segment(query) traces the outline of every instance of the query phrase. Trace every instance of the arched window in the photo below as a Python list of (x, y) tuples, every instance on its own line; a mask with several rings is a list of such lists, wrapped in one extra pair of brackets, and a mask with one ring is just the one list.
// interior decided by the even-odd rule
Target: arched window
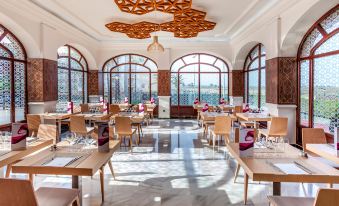
[(171, 65), (171, 101), (172, 105), (187, 106), (191, 106), (196, 98), (200, 98), (200, 101), (204, 101), (212, 105), (219, 105), (219, 99), (222, 97), (228, 100), (229, 79), (228, 66), (225, 61), (217, 57), (207, 54), (196, 53), (185, 56), (178, 59)]
[(155, 62), (149, 58), (140, 55), (134, 54), (124, 54), (112, 58), (107, 61), (103, 67), (104, 83), (104, 98), (111, 103), (118, 103), (123, 102), (125, 97), (128, 98), (130, 103), (135, 104), (150, 100), (152, 96), (156, 98), (158, 89), (157, 76), (158, 78), (157, 70), (157, 66)]
[(0, 125), (8, 124), (14, 122), (20, 121), (25, 119), (26, 107), (26, 72), (27, 58), (25, 50), (21, 43), (11, 32), (1, 25), (0, 26)]
[(245, 94), (244, 101), (250, 104), (250, 107), (255, 108), (260, 108), (265, 106), (266, 100), (266, 76), (265, 72), (266, 64), (266, 54), (264, 46), (262, 44), (258, 44), (251, 50), (246, 59), (244, 68), (245, 80)]
[(76, 106), (82, 103), (86, 103), (88, 98), (87, 89), (87, 85), (88, 65), (86, 60), (84, 56), (75, 48), (68, 45), (59, 48), (58, 51), (58, 103), (59, 107), (58, 110), (66, 110), (65, 104), (71, 100)]
[(302, 127), (309, 127), (324, 128), (325, 131), (333, 133), (333, 129), (336, 124), (338, 127), (339, 111), (339, 6), (336, 6), (316, 22), (310, 29), (305, 36), (299, 48), (298, 56), (299, 68), (299, 105), (298, 109), (299, 115), (299, 122)]

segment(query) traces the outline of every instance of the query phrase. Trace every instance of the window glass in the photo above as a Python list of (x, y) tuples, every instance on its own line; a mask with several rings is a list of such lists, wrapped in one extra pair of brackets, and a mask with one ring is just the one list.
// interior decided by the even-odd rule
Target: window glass
[[(22, 45), (16, 37), (9, 31), (4, 27), (0, 26), (0, 37), (2, 33), (0, 41), (0, 125), (8, 124), (19, 121), (25, 120), (26, 100), (26, 55), (25, 50)], [(11, 78), (13, 74), (14, 79)], [(14, 88), (11, 88), (13, 84)]]
[(206, 102), (211, 105), (218, 105), (220, 97), (222, 97), (228, 100), (228, 74), (228, 68), (226, 63), (222, 60), (214, 56), (206, 54), (192, 54), (178, 59), (172, 64), (171, 73), (171, 97), (172, 95), (171, 104), (174, 105), (185, 106), (189, 105), (191, 106), (196, 98), (200, 99), (200, 101)]
[[(106, 63), (103, 68), (104, 70), (104, 93), (107, 99), (109, 99), (109, 94), (111, 94), (111, 103), (120, 103), (124, 101), (125, 97), (128, 98), (131, 104), (136, 104), (148, 101), (153, 97), (157, 100), (158, 87), (157, 78), (158, 78), (157, 69), (155, 62), (148, 58), (143, 56), (126, 54), (113, 58)], [(118, 63), (119, 64), (115, 64), (114, 60)]]

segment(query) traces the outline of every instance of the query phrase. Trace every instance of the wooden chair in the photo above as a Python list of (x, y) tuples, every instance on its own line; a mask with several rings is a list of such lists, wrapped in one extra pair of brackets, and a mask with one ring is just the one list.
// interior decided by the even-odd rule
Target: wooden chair
[(86, 127), (85, 119), (84, 116), (80, 115), (72, 115), (70, 118), (70, 131), (77, 136), (78, 135), (83, 136), (87, 136), (91, 135), (94, 130), (94, 128), (92, 127)]
[(303, 128), (302, 131), (302, 142), (303, 150), (308, 153), (309, 153), (306, 148), (306, 144), (327, 144), (326, 136), (324, 130), (321, 128)]
[(148, 109), (147, 105), (144, 105), (144, 116), (146, 120), (147, 126), (149, 125), (151, 117), (151, 115)]
[(215, 121), (215, 118), (214, 117), (210, 117), (206, 116), (204, 112), (200, 112), (200, 121), (203, 128), (203, 135), (205, 136), (208, 132), (208, 128), (213, 125), (214, 125)]
[(258, 132), (259, 137), (262, 135), (266, 137), (267, 140), (270, 137), (280, 138), (281, 137), (286, 137), (288, 132), (288, 118), (284, 117), (272, 117), (271, 123), (269, 129), (259, 129)]
[(215, 111), (215, 107), (213, 106), (208, 106), (208, 112), (214, 112)]
[[(137, 130), (132, 128), (132, 122), (130, 118), (131, 117), (125, 117), (117, 116), (115, 119), (116, 122), (115, 127), (115, 133), (116, 133), (121, 144), (123, 136), (124, 138), (128, 137), (130, 139), (129, 141), (129, 145), (132, 152), (132, 146), (133, 140), (132, 142), (133, 136)], [(139, 145), (138, 139), (136, 141), (138, 146), (138, 143)]]
[(225, 139), (225, 145), (227, 141), (227, 143), (230, 143), (230, 138), (232, 126), (232, 121), (230, 117), (228, 116), (219, 116), (215, 117), (215, 122), (214, 126), (211, 127), (210, 143), (211, 143), (211, 138), (213, 142), (213, 150), (215, 146), (215, 137), (219, 136), (221, 138), (219, 139), (218, 140), (218, 146), (220, 140), (223, 136)]
[(79, 206), (79, 191), (75, 189), (53, 188), (40, 187), (35, 193), (31, 182), (29, 180), (7, 179), (0, 179), (0, 205), (13, 206), (42, 206), (46, 205), (51, 206), (62, 206), (75, 205)]
[(109, 112), (111, 115), (115, 115), (119, 114), (120, 110), (120, 109), (119, 105), (115, 104), (111, 104), (110, 106), (109, 104)]
[(27, 121), (29, 133), (29, 136), (36, 136), (38, 132), (39, 126), (41, 123), (41, 117), (40, 115), (32, 114), (27, 114)]
[(89, 105), (87, 104), (80, 104), (80, 109), (81, 113), (86, 113), (90, 112)]
[(150, 104), (145, 104), (147, 109), (147, 113), (149, 113), (151, 119), (154, 119), (154, 109), (155, 109), (154, 105)]
[(272, 196), (268, 196), (270, 206), (337, 206), (339, 201), (339, 189), (329, 189), (321, 188), (323, 189), (319, 189), (316, 198), (300, 197), (292, 197)]
[(38, 132), (37, 137), (43, 139), (53, 139), (54, 144), (56, 144), (58, 136), (58, 129), (56, 125), (42, 124), (40, 124)]

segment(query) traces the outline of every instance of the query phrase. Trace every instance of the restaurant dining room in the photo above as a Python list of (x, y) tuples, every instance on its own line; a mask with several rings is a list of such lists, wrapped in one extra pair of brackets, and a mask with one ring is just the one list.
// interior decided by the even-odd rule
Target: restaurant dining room
[(251, 206), (339, 206), (339, 0), (99, 0), (0, 0), (0, 206)]

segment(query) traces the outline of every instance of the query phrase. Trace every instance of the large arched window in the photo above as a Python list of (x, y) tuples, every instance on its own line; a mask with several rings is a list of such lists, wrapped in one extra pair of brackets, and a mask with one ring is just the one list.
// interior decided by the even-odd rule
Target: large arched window
[(246, 59), (244, 67), (245, 81), (245, 94), (244, 101), (250, 104), (250, 107), (255, 108), (260, 108), (265, 106), (266, 100), (266, 76), (265, 72), (266, 64), (266, 54), (264, 46), (262, 44), (258, 44), (251, 50)]
[(87, 62), (85, 58), (78, 50), (73, 47), (66, 45), (58, 49), (58, 105), (61, 107), (58, 109), (63, 110), (67, 108), (64, 105), (71, 100), (76, 106), (82, 103), (86, 103), (88, 98), (87, 89), (87, 82), (88, 66)]
[(228, 66), (225, 61), (217, 57), (207, 54), (202, 54), (199, 53), (195, 54), (191, 54), (180, 58), (175, 61), (174, 62), (171, 67), (171, 105), (187, 106), (191, 106), (196, 98), (200, 98), (200, 101), (204, 101), (212, 105), (219, 105), (219, 99), (222, 97), (228, 100), (229, 79)]
[(337, 6), (327, 13), (312, 26), (305, 36), (299, 48), (298, 56), (299, 68), (299, 105), (298, 109), (299, 115), (299, 122), (302, 127), (309, 127), (324, 128), (325, 131), (333, 133), (333, 129), (334, 125), (338, 125), (339, 113), (339, 6)]
[(17, 38), (11, 32), (1, 25), (0, 26), (0, 125), (8, 124), (14, 122), (20, 121), (25, 119), (26, 107), (26, 71), (27, 59), (25, 50), (23, 46)]
[(114, 57), (110, 59), (105, 63), (103, 67), (104, 83), (104, 98), (111, 103), (118, 103), (123, 102), (125, 97), (128, 98), (130, 103), (135, 104), (150, 100), (152, 96), (156, 98), (158, 89), (157, 76), (158, 78), (157, 70), (157, 66), (155, 62), (149, 58), (140, 55), (132, 54), (125, 54)]

